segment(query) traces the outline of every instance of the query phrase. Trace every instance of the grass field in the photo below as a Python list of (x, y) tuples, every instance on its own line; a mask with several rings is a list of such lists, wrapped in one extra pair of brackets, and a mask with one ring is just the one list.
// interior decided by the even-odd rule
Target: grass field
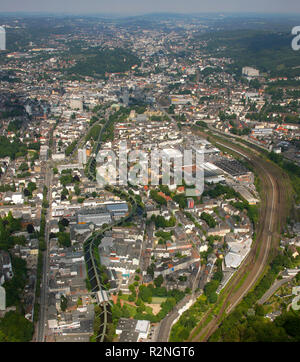
[(129, 294), (124, 294), (120, 296), (119, 295), (119, 299), (121, 299), (127, 301), (128, 301)]
[[(130, 313), (130, 317), (134, 317), (135, 316), (137, 307), (134, 306), (130, 304), (126, 303), (124, 304), (128, 309)], [(146, 306), (145, 311), (145, 312), (149, 314), (154, 314), (151, 312), (153, 312), (151, 307), (150, 306)]]
[(164, 300), (165, 302), (167, 298), (159, 297), (152, 297), (152, 304), (160, 304), (164, 302)]
[(127, 307), (130, 313), (130, 317), (134, 317), (136, 313), (136, 309), (135, 307), (131, 305), (126, 303), (126, 307)]

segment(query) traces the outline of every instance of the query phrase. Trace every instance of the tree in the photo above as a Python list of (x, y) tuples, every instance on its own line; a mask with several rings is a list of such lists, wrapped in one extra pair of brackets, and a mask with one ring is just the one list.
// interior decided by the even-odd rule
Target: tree
[(151, 276), (153, 280), (154, 276), (155, 264), (153, 263), (149, 266), (148, 266), (147, 270), (147, 274)]
[(134, 302), (136, 298), (133, 294), (130, 294), (128, 298), (129, 303), (130, 302)]
[(70, 247), (71, 245), (71, 243), (70, 234), (65, 232), (59, 232), (58, 234), (57, 232), (58, 240), (60, 247)]
[(214, 228), (216, 226), (216, 222), (212, 216), (211, 215), (204, 212), (202, 212), (201, 216), (199, 217), (207, 223), (210, 228)]
[(26, 187), (23, 191), (25, 197), (27, 197), (31, 196), (31, 193), (30, 192)]
[(6, 291), (6, 303), (8, 307), (12, 306), (16, 306), (20, 305), (22, 294), (26, 283), (27, 275), (26, 261), (20, 258), (12, 257), (12, 264), (14, 273), (13, 278), (7, 281), (3, 285)]
[(35, 230), (33, 225), (32, 224), (28, 224), (27, 227), (27, 232), (30, 234), (34, 233)]
[(29, 168), (27, 163), (25, 162), (24, 162), (20, 165), (19, 170), (23, 172), (28, 170)]
[(74, 188), (74, 189), (76, 196), (79, 196), (81, 192), (81, 191), (78, 185), (76, 184)]
[(160, 288), (164, 280), (163, 281), (163, 277), (164, 276), (160, 275), (158, 277), (154, 279), (154, 283), (157, 288)]
[(217, 297), (216, 293), (215, 293), (218, 287), (219, 283), (217, 280), (212, 280), (205, 285), (204, 289), (204, 293), (207, 297), (210, 303), (215, 303)]
[(127, 306), (124, 304), (124, 306), (123, 306), (121, 311), (122, 313), (122, 317), (125, 318), (130, 318), (131, 314), (130, 316), (130, 312)]
[(63, 295), (61, 295), (60, 306), (61, 310), (64, 312), (66, 311), (68, 304), (68, 299)]
[(250, 87), (255, 89), (258, 90), (261, 86), (260, 82), (256, 79), (252, 79), (249, 84)]
[(207, 296), (209, 303), (213, 304), (216, 303), (218, 297), (216, 293), (214, 292), (212, 293)]
[(150, 303), (151, 303), (152, 299), (152, 293), (150, 288), (145, 286), (146, 285), (141, 285), (139, 289), (139, 296), (143, 302)]
[(70, 224), (69, 223), (68, 219), (64, 218), (63, 218), (58, 222), (65, 227), (66, 227)]
[(27, 186), (27, 188), (32, 195), (32, 192), (36, 190), (37, 188), (36, 183), (32, 182), (29, 182)]
[(5, 315), (0, 321), (0, 341), (1, 339), (7, 342), (27, 342), (31, 341), (33, 333), (33, 324), (23, 316), (17, 312), (9, 311)]

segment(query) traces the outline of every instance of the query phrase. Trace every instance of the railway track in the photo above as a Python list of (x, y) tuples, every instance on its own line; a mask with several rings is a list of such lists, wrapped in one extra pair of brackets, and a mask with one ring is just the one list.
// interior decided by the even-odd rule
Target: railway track
[[(282, 192), (284, 185), (281, 170), (270, 162), (264, 160), (250, 151), (242, 149), (238, 144), (231, 145), (226, 142), (221, 145), (232, 150), (242, 156), (246, 156), (249, 162), (254, 166), (262, 181), (263, 185), (262, 189), (264, 193), (264, 207), (261, 207), (259, 221), (257, 227), (257, 238), (248, 256), (244, 262), (228, 284), (225, 290), (227, 295), (219, 312), (207, 326), (201, 330), (192, 341), (197, 341), (201, 336), (203, 341), (207, 341), (212, 334), (219, 326), (224, 313), (229, 314), (255, 284), (259, 278), (268, 262), (272, 249), (278, 248), (277, 238), (274, 238), (278, 233), (277, 226), (282, 227), (282, 222), (287, 215), (286, 202), (286, 193)], [(235, 290), (243, 276), (247, 272), (249, 273), (242, 286)]]

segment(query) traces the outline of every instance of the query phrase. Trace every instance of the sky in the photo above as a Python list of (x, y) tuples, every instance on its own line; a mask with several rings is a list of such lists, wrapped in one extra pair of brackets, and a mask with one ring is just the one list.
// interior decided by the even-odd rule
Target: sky
[(300, 13), (300, 0), (49, 0), (8, 0), (6, 1), (1, 1), (0, 8), (0, 14), (3, 12), (44, 12), (61, 13), (84, 14), (106, 14), (131, 15), (161, 12), (189, 13), (214, 12), (244, 12), (267, 13)]

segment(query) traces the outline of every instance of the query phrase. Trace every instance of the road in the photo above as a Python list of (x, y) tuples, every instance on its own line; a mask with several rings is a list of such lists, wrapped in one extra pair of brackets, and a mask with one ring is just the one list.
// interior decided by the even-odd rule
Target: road
[(261, 305), (265, 303), (279, 288), (293, 279), (293, 277), (289, 277), (289, 278), (282, 279), (280, 280), (276, 280), (273, 284), (262, 297), (257, 303)]
[[(226, 140), (217, 143), (243, 155), (253, 166), (258, 174), (262, 183), (263, 201), (261, 204), (260, 216), (256, 230), (257, 236), (256, 240), (253, 244), (250, 252), (247, 257), (227, 285), (224, 290), (226, 297), (219, 312), (197, 335), (192, 341), (202, 340), (206, 341), (220, 325), (223, 312), (230, 313), (250, 290), (255, 284), (266, 267), (270, 255), (278, 246), (278, 235), (279, 225), (286, 219), (287, 213), (286, 203), (289, 190), (281, 192), (286, 187), (284, 174), (278, 167), (256, 155), (257, 153), (238, 145), (229, 144)], [(238, 284), (247, 272), (247, 276), (242, 284)]]
[(184, 305), (190, 301), (192, 297), (191, 295), (186, 295), (183, 300), (178, 303), (174, 308), (160, 323), (158, 327), (158, 333), (157, 333), (155, 342), (168, 342), (171, 330), (173, 323), (179, 316), (178, 310), (180, 310)]
[(45, 236), (45, 241), (46, 249), (43, 253), (43, 267), (41, 284), (40, 297), (40, 306), (38, 326), (37, 341), (42, 343), (45, 339), (45, 327), (47, 323), (47, 304), (48, 282), (49, 260), (49, 253), (48, 246), (50, 230), (49, 228), (51, 215), (51, 189), (52, 175), (52, 171), (49, 165), (47, 165), (46, 172), (45, 180), (45, 184), (48, 190), (48, 194), (49, 206), (46, 217)]
[(196, 292), (197, 286), (198, 286), (201, 273), (201, 265), (199, 261), (199, 266), (192, 288), (192, 293), (188, 295), (185, 296), (183, 300), (178, 303), (174, 308), (160, 323), (158, 327), (158, 332), (155, 337), (155, 341), (158, 342), (168, 342), (169, 340), (171, 330), (173, 323), (180, 315), (178, 311), (185, 305), (189, 302), (191, 301), (192, 303), (193, 304), (201, 294), (201, 292)]
[(158, 332), (155, 340), (161, 342), (168, 342), (171, 330), (173, 323), (180, 315), (178, 311), (185, 305), (189, 302), (195, 302), (202, 292), (196, 292), (200, 282), (201, 272), (204, 266), (201, 265), (200, 260), (200, 255), (194, 243), (193, 242), (193, 246), (199, 257), (198, 268), (197, 273), (193, 281), (192, 287), (191, 294), (185, 296), (183, 300), (177, 304), (174, 308), (160, 323), (158, 328)]

